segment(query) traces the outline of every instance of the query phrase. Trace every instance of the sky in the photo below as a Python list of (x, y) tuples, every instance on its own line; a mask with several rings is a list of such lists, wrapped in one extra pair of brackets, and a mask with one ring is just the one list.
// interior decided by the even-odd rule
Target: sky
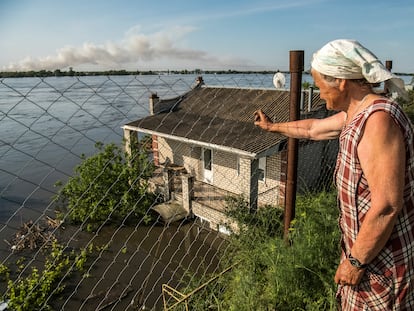
[(409, 0), (236, 0), (50, 0), (0, 0), (0, 71), (51, 70), (77, 70), (195, 70), (289, 70), (289, 51), (304, 50), (305, 69), (309, 69), (312, 54), (328, 42), (335, 39), (355, 39), (372, 51), (381, 61), (392, 60), (393, 66), (392, 71), (402, 73), (414, 73), (414, 1)]

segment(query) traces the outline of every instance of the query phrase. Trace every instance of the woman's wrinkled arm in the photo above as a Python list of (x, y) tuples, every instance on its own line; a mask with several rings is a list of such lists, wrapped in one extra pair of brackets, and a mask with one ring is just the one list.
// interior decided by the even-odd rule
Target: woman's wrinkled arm
[(255, 120), (254, 124), (267, 131), (279, 133), (288, 137), (303, 139), (318, 140), (324, 140), (338, 138), (344, 124), (346, 115), (344, 112), (340, 112), (332, 116), (322, 119), (306, 119), (288, 122), (278, 123), (273, 123), (267, 115), (261, 110), (255, 111)]

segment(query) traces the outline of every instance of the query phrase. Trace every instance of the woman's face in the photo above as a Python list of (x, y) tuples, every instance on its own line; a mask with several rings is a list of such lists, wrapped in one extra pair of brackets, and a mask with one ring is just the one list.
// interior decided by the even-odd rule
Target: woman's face
[(342, 110), (341, 103), (342, 103), (343, 95), (339, 88), (339, 83), (337, 84), (333, 82), (329, 82), (324, 79), (320, 73), (312, 69), (311, 73), (314, 80), (315, 84), (320, 90), (320, 98), (325, 100), (327, 109), (330, 110), (338, 110), (336, 111)]

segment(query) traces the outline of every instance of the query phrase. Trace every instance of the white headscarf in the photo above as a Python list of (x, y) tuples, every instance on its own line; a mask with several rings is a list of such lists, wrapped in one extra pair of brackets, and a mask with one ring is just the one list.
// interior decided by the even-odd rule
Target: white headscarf
[(387, 87), (391, 93), (396, 93), (406, 99), (407, 97), (403, 80), (394, 75), (388, 70), (384, 66), (373, 53), (364, 47), (358, 42), (354, 40), (340, 39), (329, 42), (313, 55), (313, 59), (311, 63), (312, 68), (323, 74), (337, 78), (346, 79), (359, 79), (364, 78), (371, 83), (377, 83), (387, 81)]

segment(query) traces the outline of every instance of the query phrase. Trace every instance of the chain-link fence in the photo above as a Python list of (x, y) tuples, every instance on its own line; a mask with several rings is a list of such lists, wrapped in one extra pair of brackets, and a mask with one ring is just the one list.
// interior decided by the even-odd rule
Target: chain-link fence
[[(281, 135), (265, 133), (253, 125), (253, 112), (260, 107), (276, 120), (287, 120), (289, 94), (287, 90), (274, 90), (271, 74), (209, 74), (202, 76), (204, 84), (197, 85), (197, 75), (177, 75), (99, 76), (26, 78), (0, 78), (0, 232), (3, 243), (0, 247), (3, 302), (0, 306), (5, 306), (12, 295), (22, 295), (22, 302), (33, 303), (28, 295), (37, 292), (45, 298), (36, 309), (77, 310), (136, 310), (145, 308), (159, 310), (196, 289), (188, 285), (183, 294), (174, 289), (193, 276), (219, 275), (221, 255), (226, 249), (230, 220), (225, 216), (226, 198), (240, 195), (256, 206), (266, 205), (283, 206), (286, 177), (286, 140)], [(64, 185), (80, 172), (73, 169), (100, 150), (95, 149), (96, 142), (124, 147), (124, 138), (130, 155), (140, 148), (145, 151), (145, 165), (155, 169), (150, 176), (142, 183), (143, 172), (138, 171), (139, 182), (129, 180), (129, 189), (144, 183), (148, 191), (125, 204), (135, 207), (145, 206), (144, 212), (131, 220), (131, 212), (120, 217), (114, 209), (97, 226), (88, 227), (86, 220), (69, 221), (74, 214), (74, 209), (60, 209), (57, 217), (58, 202), (54, 199)], [(336, 143), (302, 143), (299, 150), (299, 191), (320, 189), (329, 186), (336, 148)], [(304, 91), (301, 105), (302, 117), (325, 116), (316, 92)], [(92, 192), (98, 199), (88, 202), (95, 214), (104, 198), (117, 191), (113, 184), (105, 188), (94, 188)], [(117, 167), (109, 161), (102, 165), (114, 173)], [(90, 189), (102, 172), (97, 172), (86, 188)], [(96, 158), (89, 166), (97, 169), (102, 158)], [(116, 210), (125, 202), (112, 202)], [(127, 164), (136, 170), (146, 169)], [(92, 219), (92, 211), (84, 217)], [(86, 197), (82, 192), (78, 200)], [(113, 180), (119, 183), (120, 175)], [(311, 81), (308, 75), (303, 81)]]

